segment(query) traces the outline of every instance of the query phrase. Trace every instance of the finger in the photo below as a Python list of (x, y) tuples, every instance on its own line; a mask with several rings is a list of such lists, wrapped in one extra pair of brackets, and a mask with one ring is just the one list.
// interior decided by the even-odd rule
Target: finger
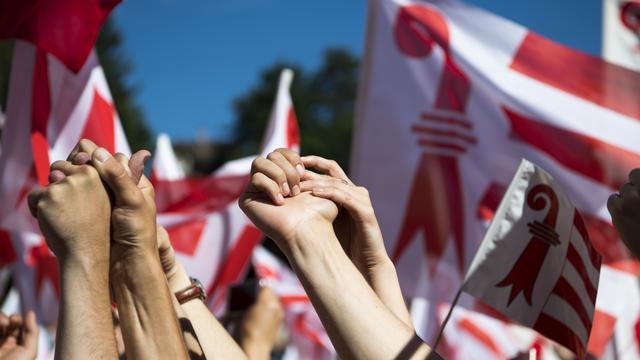
[[(339, 188), (345, 187), (345, 188), (349, 187), (355, 189), (355, 187), (347, 184), (346, 180), (336, 178), (322, 175), (320, 177), (312, 180), (306, 180), (302, 181), (300, 185), (301, 187), (301, 191), (311, 191), (315, 188), (340, 187)], [(349, 189), (345, 189), (346, 191), (351, 190)]]
[(144, 167), (147, 160), (151, 157), (151, 153), (146, 150), (140, 150), (132, 155), (128, 165), (130, 169), (135, 182), (138, 183), (140, 179), (144, 172)]
[(270, 178), (262, 172), (259, 172), (252, 175), (250, 182), (250, 189), (266, 194), (270, 197), (274, 204), (281, 205), (284, 203), (284, 198), (277, 183)]
[(271, 180), (275, 182), (281, 191), (281, 195), (288, 196), (290, 193), (290, 188), (287, 179), (287, 177), (283, 169), (271, 161), (261, 157), (258, 157), (253, 161), (252, 166), (252, 174), (261, 173)]
[(84, 152), (79, 152), (73, 156), (71, 160), (72, 164), (77, 165), (86, 165), (90, 163), (91, 157), (88, 153)]
[(39, 327), (38, 327), (35, 314), (33, 311), (29, 311), (26, 315), (25, 319), (24, 328), (22, 339), (22, 342), (25, 348), (29, 351), (31, 355), (35, 356), (37, 354), (38, 344)]
[(14, 314), (9, 317), (8, 336), (11, 336), (17, 338), (19, 337), (23, 322), (22, 316), (18, 314)]
[(288, 187), (291, 191), (291, 195), (295, 196), (299, 194), (300, 190), (299, 186), (300, 176), (293, 164), (283, 155), (279, 152), (275, 152), (268, 153), (267, 159), (274, 163), (283, 170), (285, 174)]
[(629, 182), (637, 186), (640, 186), (640, 168), (636, 168), (631, 171), (629, 175)]
[(86, 139), (81, 139), (71, 152), (67, 159), (69, 161), (71, 161), (79, 152), (83, 152), (86, 153), (91, 156), (93, 153), (98, 147), (97, 145), (90, 140)]
[(44, 194), (46, 190), (45, 188), (36, 188), (36, 189), (30, 192), (27, 199), (28, 203), (29, 210), (31, 214), (34, 218), (37, 218), (38, 210), (38, 204), (40, 200)]
[(305, 170), (305, 172), (302, 178), (302, 180), (315, 180), (322, 179), (329, 176), (325, 175), (319, 174), (315, 172), (307, 170)]
[(631, 183), (624, 183), (620, 188), (619, 193), (621, 197), (624, 202), (627, 202), (635, 200), (638, 196), (638, 192), (636, 187)]
[(608, 210), (612, 217), (612, 218), (616, 218), (620, 212), (622, 199), (621, 198), (619, 194), (615, 193), (611, 195), (610, 195), (607, 201), (607, 206)]
[(284, 148), (279, 148), (274, 151), (281, 154), (295, 167), (297, 172), (300, 177), (304, 175), (305, 168), (303, 163), (298, 153), (290, 149)]
[(49, 175), (48, 178), (49, 185), (63, 180), (66, 176), (62, 171), (58, 170), (52, 170)]
[(74, 165), (70, 162), (61, 160), (53, 162), (50, 167), (50, 171), (57, 170), (63, 173), (64, 175), (69, 176), (75, 173), (78, 173), (80, 169), (80, 166)]
[(0, 312), (0, 337), (2, 337), (1, 334), (3, 334), (5, 330), (9, 325), (9, 317)]
[(312, 188), (312, 195), (330, 200), (343, 207), (355, 218), (360, 222), (370, 224), (376, 222), (374, 211), (370, 203), (362, 200), (363, 195), (359, 193), (358, 188), (348, 185), (338, 186), (318, 187)]
[(132, 176), (132, 174), (131, 170), (129, 166), (129, 158), (125, 155), (121, 153), (116, 153), (115, 155), (114, 153), (114, 158), (118, 161), (125, 170), (130, 177), (137, 183), (136, 179)]
[(137, 207), (141, 205), (144, 200), (142, 194), (133, 180), (127, 173), (124, 167), (104, 148), (97, 148), (92, 155), (92, 162), (101, 178), (113, 193), (116, 205), (120, 207)]
[(301, 158), (303, 163), (306, 168), (313, 168), (318, 170), (325, 174), (335, 177), (347, 180), (351, 184), (352, 184), (351, 180), (347, 176), (343, 169), (339, 165), (336, 161), (323, 158), (315, 155), (305, 156)]

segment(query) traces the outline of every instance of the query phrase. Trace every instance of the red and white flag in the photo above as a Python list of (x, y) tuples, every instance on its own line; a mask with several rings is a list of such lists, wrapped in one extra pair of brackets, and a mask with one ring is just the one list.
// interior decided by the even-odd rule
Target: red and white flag
[(337, 355), (323, 326), (305, 291), (295, 274), (282, 262), (267, 250), (259, 245), (254, 251), (252, 257), (252, 263), (261, 282), (270, 287), (279, 298), (284, 309), (285, 315), (285, 324), (288, 330), (293, 349), (288, 349), (287, 353), (296, 353), (295, 359), (307, 359), (311, 360), (336, 359)]
[(602, 40), (603, 58), (610, 62), (636, 71), (640, 71), (640, 1), (636, 0), (603, 0), (603, 27)]
[[(227, 163), (211, 175), (201, 178), (192, 178), (184, 177), (168, 139), (164, 137), (159, 137), (152, 178), (156, 191), (156, 198), (158, 205), (158, 222), (167, 229), (178, 258), (185, 266), (190, 275), (200, 279), (210, 299), (210, 305), (216, 314), (221, 314), (225, 308), (227, 286), (240, 280), (244, 274), (250, 261), (252, 251), (263, 236), (238, 207), (237, 201), (250, 175), (251, 162), (255, 156), (235, 160)], [(281, 75), (278, 90), (260, 154), (264, 156), (277, 148), (286, 147), (299, 149), (299, 134), (289, 91), (293, 75), (292, 70), (284, 69)]]
[[(388, 250), (396, 264), (404, 294), (408, 297), (422, 297), (429, 300), (429, 319), (435, 320), (438, 303), (450, 303), (482, 239), (486, 226), (521, 159), (526, 158), (547, 169), (582, 214), (594, 244), (603, 256), (603, 263), (624, 270), (634, 270), (632, 258), (618, 238), (605, 205), (608, 196), (624, 183), (630, 170), (640, 166), (640, 103), (640, 74), (555, 43), (509, 21), (456, 0), (440, 1), (370, 0), (366, 46), (360, 83), (351, 170), (354, 179), (370, 190)], [(435, 321), (427, 321), (421, 334), (429, 341), (439, 327)], [(616, 299), (619, 294), (603, 294)], [(463, 305), (475, 308), (473, 302)]]
[(523, 160), (515, 175), (496, 213), (465, 278), (463, 289), (509, 318), (533, 329), (573, 351), (580, 358), (584, 358), (593, 320), (600, 271), (601, 257), (592, 245), (582, 217), (550, 175), (529, 161)]
[[(104, 74), (92, 47), (105, 18), (119, 1), (38, 0), (34, 1), (3, 1), (0, 5), (0, 38), (18, 37), (14, 48), (0, 158), (0, 227), (6, 230), (0, 238), (4, 261), (15, 260), (14, 282), (19, 290), (23, 310), (35, 309), (40, 321), (49, 324), (55, 323), (58, 288), (57, 263), (39, 233), (38, 226), (28, 211), (26, 197), (35, 186), (45, 186), (48, 182), (49, 164), (56, 160), (65, 159), (80, 138), (88, 138), (107, 149), (128, 154), (130, 150), (115, 109)], [(13, 254), (4, 251), (11, 246)]]

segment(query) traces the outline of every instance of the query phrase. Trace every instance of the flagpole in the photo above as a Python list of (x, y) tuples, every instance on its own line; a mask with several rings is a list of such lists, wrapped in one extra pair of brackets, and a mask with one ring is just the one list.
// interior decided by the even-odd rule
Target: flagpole
[(459, 288), (452, 302), (448, 312), (441, 326), (435, 341), (432, 347), (432, 348), (435, 352), (437, 348), (444, 332), (444, 330), (452, 314), (454, 308), (457, 304), (458, 302), (464, 287), (465, 283), (463, 283)]

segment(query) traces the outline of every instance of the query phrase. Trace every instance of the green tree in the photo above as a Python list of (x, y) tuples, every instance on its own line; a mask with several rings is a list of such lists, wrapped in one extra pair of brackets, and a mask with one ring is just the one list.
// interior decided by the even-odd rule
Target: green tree
[[(122, 35), (113, 22), (108, 20), (103, 27), (96, 43), (96, 49), (108, 83), (117, 110), (130, 145), (134, 151), (143, 148), (150, 148), (151, 142), (151, 133), (145, 121), (144, 115), (136, 100), (136, 88), (126, 83), (127, 78), (133, 69), (126, 57), (122, 48)], [(6, 104), (13, 46), (14, 41), (0, 41), (0, 108), (6, 111)]]
[(307, 71), (293, 64), (277, 63), (264, 70), (257, 85), (241, 96), (234, 102), (235, 118), (234, 132), (237, 149), (229, 158), (249, 155), (257, 153), (275, 97), (280, 71), (285, 67), (291, 68), (295, 73), (291, 93), (301, 133), (301, 149), (303, 153), (318, 155), (336, 160), (347, 170), (349, 159), (352, 127), (354, 115), (358, 70), (358, 59), (346, 49), (330, 49), (325, 52), (322, 64), (315, 71)]

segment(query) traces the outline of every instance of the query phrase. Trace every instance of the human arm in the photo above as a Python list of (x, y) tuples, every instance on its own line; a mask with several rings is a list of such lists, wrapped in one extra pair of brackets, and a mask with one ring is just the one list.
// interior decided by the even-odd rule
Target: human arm
[(156, 242), (155, 205), (152, 185), (143, 175), (138, 184), (132, 179), (127, 168), (128, 159), (119, 153), (112, 157), (104, 148), (97, 148), (91, 155), (93, 165), (113, 195), (113, 206), (111, 211), (112, 227), (111, 261), (110, 273), (112, 289), (118, 306), (119, 315), (127, 359), (152, 358), (187, 359), (187, 354), (176, 315), (173, 307), (171, 294), (158, 257)]
[(240, 206), (247, 215), (264, 233), (275, 241), (288, 258), (317, 311), (328, 334), (340, 357), (348, 359), (424, 358), (432, 352), (428, 346), (417, 339), (414, 331), (400, 320), (383, 304), (345, 253), (333, 230), (333, 222), (338, 214), (338, 209), (334, 202), (314, 196), (307, 192), (291, 197), (284, 198), (280, 166), (268, 159), (258, 158), (253, 162), (251, 179), (240, 200)]
[(29, 207), (32, 214), (37, 218), (42, 232), (49, 247), (57, 257), (60, 279), (60, 298), (55, 355), (57, 359), (83, 359), (90, 355), (95, 359), (107, 358), (111, 359), (117, 356), (115, 340), (112, 326), (108, 285), (109, 257), (110, 206), (108, 196), (96, 171), (88, 165), (76, 165), (63, 161), (52, 163), (51, 170), (64, 174), (64, 178), (51, 184), (47, 187), (33, 191), (29, 196)]
[[(305, 192), (309, 191), (312, 195), (333, 201), (344, 209), (333, 224), (336, 234), (347, 254), (384, 305), (409, 327), (413, 328), (411, 318), (403, 297), (395, 268), (386, 251), (383, 239), (367, 188), (355, 185), (349, 178), (337, 162), (317, 156), (306, 156), (299, 159), (307, 169), (317, 169), (321, 174), (306, 170), (300, 185), (301, 191)], [(295, 153), (287, 156), (294, 161), (298, 161)]]
[[(202, 350), (207, 359), (246, 359), (247, 357), (243, 351), (226, 330), (218, 321), (201, 299), (192, 299), (180, 305), (179, 306), (192, 326)], [(164, 228), (158, 226), (158, 249), (163, 268), (169, 284), (172, 294), (184, 289), (191, 285), (191, 281), (182, 264), (175, 259), (175, 254), (170, 242), (169, 236)]]
[(284, 318), (284, 311), (279, 299), (270, 287), (260, 287), (255, 303), (249, 309), (243, 317), (239, 324), (238, 341), (241, 347), (249, 359), (256, 360), (268, 360), (276, 342), (278, 334)]

